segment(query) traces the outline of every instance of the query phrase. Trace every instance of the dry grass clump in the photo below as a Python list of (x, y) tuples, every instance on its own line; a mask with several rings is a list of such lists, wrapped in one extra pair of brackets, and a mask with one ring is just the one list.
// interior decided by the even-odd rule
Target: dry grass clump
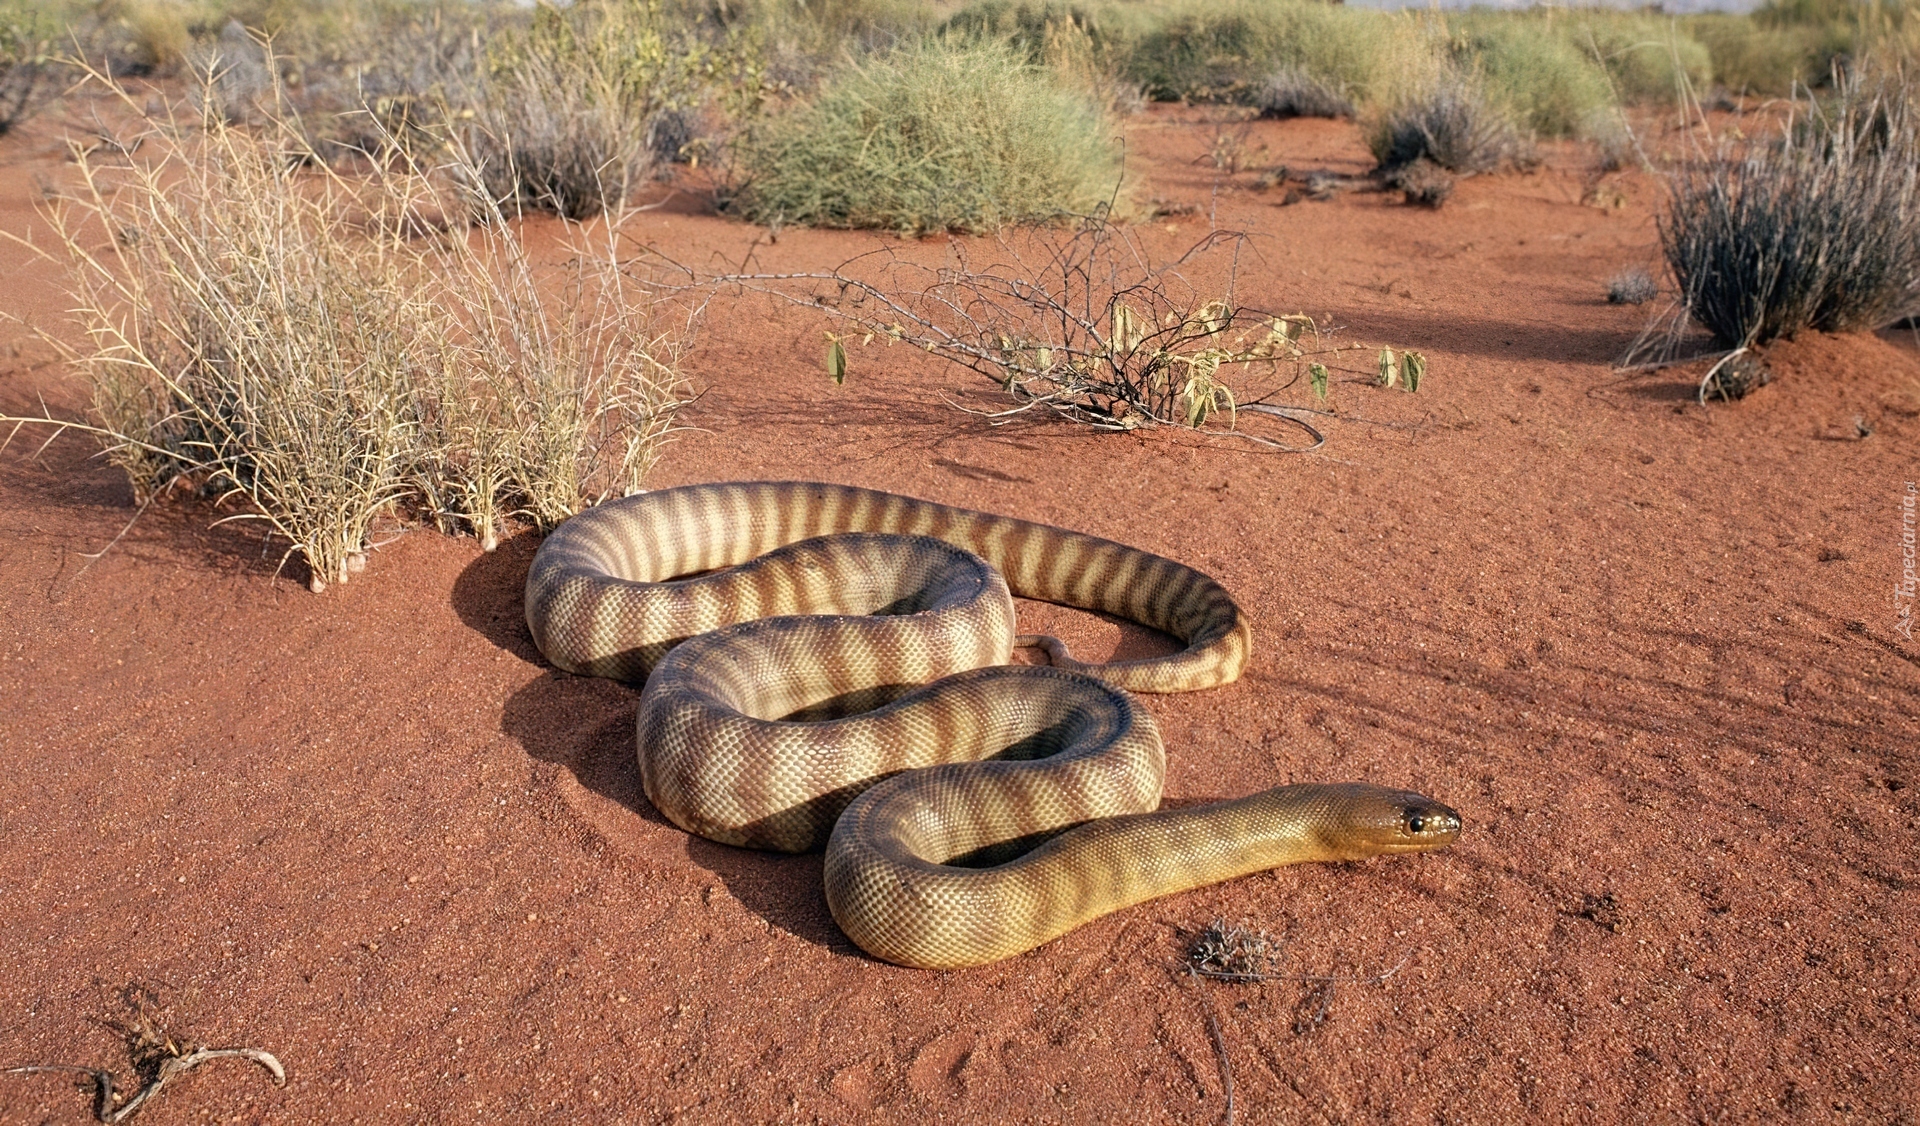
[(1369, 131), (1369, 145), (1382, 170), (1390, 173), (1423, 160), (1451, 172), (1466, 175), (1488, 172), (1531, 159), (1531, 147), (1509, 116), (1488, 98), (1476, 82), (1456, 70), (1443, 75), (1379, 115)]
[(1206, 977), (1235, 982), (1257, 982), (1273, 977), (1281, 956), (1281, 943), (1265, 931), (1227, 924), (1224, 919), (1215, 919), (1192, 940), (1186, 952), (1186, 962), (1191, 972)]
[(211, 76), (208, 87), (223, 112), (234, 121), (261, 124), (287, 103), (297, 107), (312, 146), (329, 160), (373, 152), (393, 137), (414, 155), (444, 155), (449, 137), (458, 134), (479, 174), (474, 185), (509, 211), (546, 210), (577, 220), (618, 210), (634, 185), (652, 175), (663, 160), (659, 125), (672, 114), (684, 123), (715, 83), (736, 79), (740, 52), (704, 41), (697, 17), (649, 4), (594, 0), (519, 13), (479, 3), (432, 6), (354, 0), (335, 9), (254, 14), (245, 25), (235, 18), (188, 53), (194, 68)]
[(73, 357), (93, 387), (93, 429), (143, 505), (183, 483), (241, 506), (234, 518), (263, 520), (307, 563), (316, 591), (364, 566), (377, 523), (424, 519), (471, 530), (490, 548), (510, 517), (548, 526), (603, 496), (632, 491), (654, 458), (679, 402), (673, 341), (653, 329), (647, 310), (623, 301), (617, 268), (586, 254), (558, 288), (538, 277), (512, 227), (496, 211), (478, 232), (431, 233), (468, 204), (391, 149), (366, 178), (351, 178), (317, 160), (295, 123), (278, 121), (259, 131), (236, 127), (209, 106), (195, 121), (151, 120), (135, 157), (109, 165), (103, 152), (74, 151), (83, 189), (51, 215), (65, 247), (86, 344)]
[(1620, 272), (1609, 280), (1607, 299), (1610, 304), (1640, 305), (1652, 301), (1659, 293), (1659, 285), (1648, 270), (1636, 268)]
[(811, 104), (765, 120), (745, 141), (741, 182), (727, 208), (759, 223), (886, 228), (909, 232), (993, 230), (1025, 220), (1093, 211), (1114, 202), (1121, 177), (1120, 154), (1109, 120), (1096, 102), (1006, 44), (941, 38), (918, 40), (887, 54), (845, 64)]
[(1263, 82), (1254, 96), (1253, 103), (1262, 117), (1273, 118), (1311, 117), (1328, 118), (1351, 118), (1356, 114), (1355, 106), (1338, 84), (1327, 79), (1316, 77), (1297, 67), (1283, 65)]
[(656, 152), (649, 144), (649, 128), (657, 114), (684, 106), (694, 97), (702, 61), (699, 46), (684, 41), (657, 8), (605, 0), (587, 0), (567, 8), (539, 6), (524, 34), (505, 37), (488, 62), (488, 89), (470, 143), (488, 195), (511, 206), (540, 208), (577, 220), (617, 209), (656, 166)]
[(481, 6), (376, 5), (364, 3), (342, 4), (325, 29), (270, 20), (277, 33), (232, 19), (189, 52), (188, 62), (230, 121), (263, 125), (294, 107), (305, 136), (318, 153), (333, 161), (373, 153), (396, 140), (411, 153), (441, 152), (454, 124), (471, 119), (486, 90), (486, 44), (502, 29), (500, 16)]
[(1810, 328), (1834, 332), (1877, 328), (1920, 312), (1920, 111), (1913, 108), (1914, 83), (1904, 75), (1844, 78), (1836, 102), (1826, 109), (1809, 100), (1783, 136), (1706, 157), (1669, 178), (1672, 198), (1660, 225), (1664, 254), (1678, 284), (1680, 309), (1729, 347), (1742, 348)]

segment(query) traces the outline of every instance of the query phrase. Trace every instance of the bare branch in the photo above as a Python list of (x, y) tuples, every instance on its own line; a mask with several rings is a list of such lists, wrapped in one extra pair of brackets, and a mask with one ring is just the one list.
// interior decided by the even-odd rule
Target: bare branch
[[(1019, 227), (996, 238), (992, 260), (975, 262), (976, 243), (950, 237), (946, 264), (925, 265), (894, 245), (875, 248), (825, 271), (703, 273), (657, 254), (651, 256), (664, 275), (640, 283), (705, 302), (714, 292), (753, 293), (818, 309), (838, 326), (826, 332), (832, 375), (844, 376), (847, 344), (906, 344), (990, 379), (1018, 405), (1004, 412), (972, 412), (998, 422), (1037, 406), (1096, 429), (1123, 430), (1176, 425), (1199, 429), (1225, 422), (1227, 431), (1275, 451), (1306, 452), (1325, 444), (1320, 430), (1277, 406), (1260, 410), (1307, 430), (1311, 445), (1294, 446), (1234, 430), (1242, 396), (1234, 388), (1261, 383), (1255, 403), (1298, 383), (1309, 358), (1341, 350), (1325, 342), (1320, 326), (1304, 314), (1280, 315), (1238, 305), (1235, 284), (1249, 236), (1233, 231), (1212, 231), (1170, 261), (1157, 264), (1128, 229), (1096, 216), (1078, 218), (1069, 227)], [(1223, 289), (1202, 290), (1186, 274), (1202, 266), (1225, 277)]]

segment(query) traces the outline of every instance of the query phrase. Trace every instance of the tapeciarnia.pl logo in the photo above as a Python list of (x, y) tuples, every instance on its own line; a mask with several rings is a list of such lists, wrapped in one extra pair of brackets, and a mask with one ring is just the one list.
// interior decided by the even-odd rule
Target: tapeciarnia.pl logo
[(1917, 590), (1920, 586), (1916, 576), (1916, 503), (1920, 498), (1920, 483), (1908, 481), (1901, 499), (1901, 532), (1900, 536), (1901, 576), (1894, 590), (1896, 617), (1895, 628), (1906, 640), (1911, 641), (1913, 636), (1913, 613)]

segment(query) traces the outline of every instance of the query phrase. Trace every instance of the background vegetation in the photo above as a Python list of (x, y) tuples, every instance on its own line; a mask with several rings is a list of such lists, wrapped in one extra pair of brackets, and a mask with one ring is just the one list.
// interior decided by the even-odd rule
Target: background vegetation
[[(1750, 17), (1568, 9), (1380, 12), (1309, 0), (983, 0), (962, 6), (895, 0), (591, 0), (527, 6), (472, 0), (0, 0), (0, 133), (16, 128), (87, 74), (108, 84), (144, 132), (75, 153), (86, 190), (57, 206), (88, 346), (74, 355), (96, 390), (94, 428), (145, 501), (184, 483), (242, 501), (308, 561), (316, 585), (346, 580), (383, 519), (428, 520), (493, 542), (510, 519), (548, 526), (596, 499), (637, 488), (680, 402), (674, 338), (655, 331), (648, 304), (624, 298), (611, 244), (579, 255), (556, 300), (523, 255), (511, 220), (531, 208), (574, 220), (620, 215), (638, 187), (676, 163), (705, 164), (716, 205), (758, 223), (978, 232), (1049, 221), (1110, 248), (1132, 197), (1122, 172), (1118, 119), (1152, 98), (1231, 104), (1269, 115), (1354, 117), (1390, 186), (1437, 207), (1458, 176), (1529, 164), (1537, 138), (1584, 137), (1622, 154), (1623, 106), (1661, 106), (1695, 115), (1719, 98), (1753, 94), (1795, 99), (1792, 129), (1683, 154), (1665, 167), (1673, 199), (1660, 229), (1679, 323), (1696, 320), (1733, 348), (1800, 330), (1872, 327), (1920, 312), (1920, 130), (1909, 107), (1920, 40), (1920, 0), (1770, 0)], [(1218, 366), (1268, 362), (1298, 346), (1277, 321), (1253, 344), (1215, 345), (1234, 317), (1202, 301), (1168, 323), (1202, 326), (1189, 368), (1092, 382), (1069, 342), (1007, 344), (984, 364), (1017, 367), (1032, 402), (1112, 420), (1116, 401), (1157, 422), (1232, 409)], [(155, 116), (118, 84), (144, 75), (190, 92), (185, 120)], [(103, 251), (81, 233), (101, 224), (118, 235)], [(1663, 287), (1649, 279), (1620, 296), (1641, 301)], [(1100, 344), (1087, 357), (1133, 354)]]
[[(876, 225), (909, 230), (978, 229), (1107, 197), (1089, 184), (1114, 175), (1112, 116), (1135, 109), (1143, 98), (1238, 103), (1278, 115), (1308, 113), (1358, 117), (1378, 152), (1404, 152), (1409, 122), (1454, 120), (1468, 106), (1493, 144), (1492, 166), (1513, 160), (1533, 137), (1618, 141), (1622, 104), (1680, 104), (1718, 91), (1778, 97), (1829, 85), (1836, 65), (1871, 55), (1911, 58), (1920, 40), (1917, 0), (1770, 0), (1751, 15), (1684, 16), (1585, 8), (1385, 12), (1305, 0), (1021, 0), (584, 0), (528, 6), (471, 0), (0, 0), (0, 131), (27, 116), (61, 87), (52, 48), (83, 56), (116, 77), (216, 70), (215, 96), (232, 120), (251, 120), (276, 84), (320, 155), (366, 150), (383, 132), (441, 145), (457, 133), (474, 156), (485, 191), (511, 210), (536, 207), (579, 218), (615, 206), (668, 162), (706, 162), (719, 168), (719, 194), (756, 220)], [(995, 206), (956, 199), (957, 183), (1001, 165), (1013, 171), (978, 188)], [(954, 119), (983, 97), (1014, 110), (960, 127)], [(1479, 155), (1453, 162), (1461, 170), (1490, 163)], [(828, 181), (809, 199), (807, 180)]]

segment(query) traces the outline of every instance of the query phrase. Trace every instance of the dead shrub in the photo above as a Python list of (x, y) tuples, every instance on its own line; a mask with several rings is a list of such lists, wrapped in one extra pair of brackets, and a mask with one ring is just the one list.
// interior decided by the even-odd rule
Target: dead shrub
[[(1277, 416), (1306, 432), (1314, 444), (1300, 448), (1245, 434), (1251, 440), (1284, 449), (1318, 448), (1322, 435), (1292, 407), (1270, 402), (1285, 391), (1308, 387), (1325, 399), (1330, 367), (1348, 347), (1324, 341), (1310, 316), (1271, 314), (1240, 304), (1234, 288), (1240, 254), (1250, 252), (1246, 235), (1217, 231), (1172, 260), (1155, 261), (1129, 229), (1094, 215), (1070, 226), (1030, 225), (1009, 230), (978, 251), (958, 239), (949, 244), (956, 261), (939, 267), (918, 264), (891, 248), (869, 252), (826, 272), (688, 277), (687, 290), (743, 287), (821, 309), (849, 331), (827, 333), (827, 373), (838, 382), (849, 374), (849, 346), (904, 344), (985, 376), (1015, 403), (987, 417), (997, 422), (1025, 412), (1049, 413), (1102, 430), (1123, 431), (1165, 426), (1234, 428), (1247, 411)], [(1187, 275), (1202, 272), (1226, 279), (1219, 288), (1198, 289)]]

